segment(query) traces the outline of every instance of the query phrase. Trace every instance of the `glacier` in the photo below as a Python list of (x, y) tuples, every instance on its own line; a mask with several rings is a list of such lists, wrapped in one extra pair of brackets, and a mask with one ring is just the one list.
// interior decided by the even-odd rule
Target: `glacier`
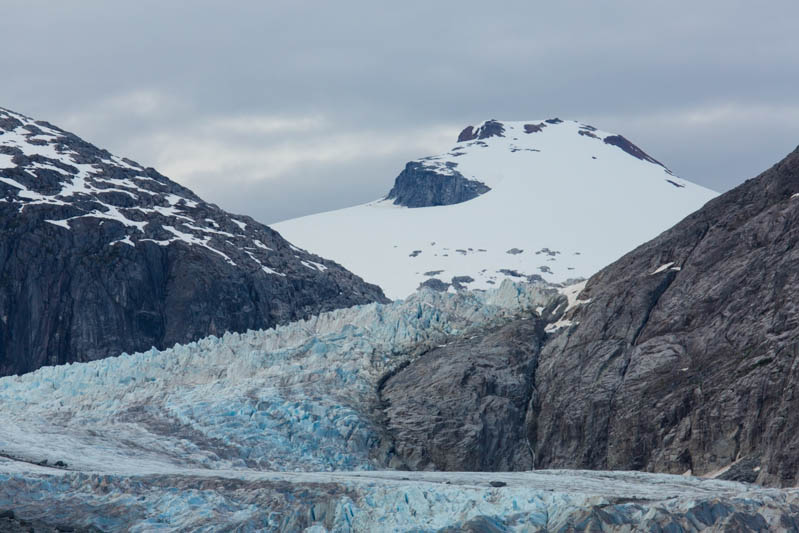
[(556, 324), (567, 309), (577, 306), (579, 285), (565, 287), (504, 281), (496, 290), (441, 293), (424, 290), (389, 304), (370, 304), (329, 312), (273, 329), (206, 338), (190, 344), (90, 362), (43, 368), (33, 373), (0, 379), (0, 511), (10, 509), (20, 518), (111, 531), (403, 531), (570, 531), (596, 527), (623, 532), (646, 524), (653, 532), (739, 524), (752, 528), (787, 528), (799, 513), (799, 493), (710, 479), (631, 472), (544, 471), (507, 473), (415, 472), (392, 470), (392, 449), (384, 444), (376, 411), (379, 379), (433, 347), (486, 326), (537, 314)]
[[(378, 379), (429, 346), (446, 342), (449, 337), (540, 307), (566, 306), (566, 298), (546, 284), (515, 284), (506, 282), (496, 291), (442, 294), (424, 290), (405, 300), (389, 304), (371, 304), (333, 311), (273, 329), (205, 338), (190, 344), (91, 362), (44, 368), (30, 374), (0, 379), (0, 399), (4, 415), (0, 425), (0, 453), (36, 462), (61, 460), (81, 469), (107, 468), (108, 464), (124, 463), (131, 454), (154, 465), (213, 468), (253, 468), (267, 470), (360, 470), (384, 466), (385, 461), (370, 455), (378, 438), (371, 418)], [(57, 428), (61, 438), (55, 443), (41, 437)]]

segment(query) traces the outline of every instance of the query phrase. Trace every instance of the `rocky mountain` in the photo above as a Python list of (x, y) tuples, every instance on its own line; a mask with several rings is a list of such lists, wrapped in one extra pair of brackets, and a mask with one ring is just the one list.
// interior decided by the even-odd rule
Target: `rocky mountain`
[(92, 360), (128, 352), (165, 347), (224, 332), (264, 328), (339, 307), (384, 300), (383, 292), (338, 265), (291, 245), (275, 231), (245, 216), (231, 215), (150, 168), (110, 154), (57, 127), (5, 109), (0, 109), (0, 375), (27, 372), (46, 365)]
[(439, 290), (487, 289), (496, 286), (504, 279), (521, 280), (542, 279), (554, 283), (588, 277), (636, 246), (651, 239), (714, 197), (714, 192), (674, 176), (667, 168), (623, 137), (578, 122), (552, 119), (539, 121), (515, 122), (488, 121), (462, 131), (454, 148), (447, 153), (408, 162), (385, 199), (364, 205), (285, 221), (272, 226), (294, 243), (337, 261), (370, 282), (380, 285), (390, 298), (404, 298), (422, 285)]
[[(267, 531), (799, 531), (796, 344), (799, 239), (799, 149), (758, 177), (711, 202), (583, 282), (551, 284), (535, 278), (482, 291), (420, 290), (399, 301), (339, 308), (265, 330), (226, 333), (170, 348), (63, 366), (47, 366), (21, 376), (0, 377), (0, 526), (59, 528), (61, 523), (88, 530), (258, 529)], [(339, 266), (301, 252), (261, 226), (256, 237), (247, 233), (255, 222), (218, 213), (212, 205), (204, 225), (188, 202), (208, 205), (184, 191), (174, 203), (158, 196), (141, 177), (141, 188), (110, 182), (138, 198), (153, 197), (151, 207), (125, 208), (106, 200), (104, 184), (113, 178), (83, 177), (82, 152), (72, 149), (74, 198), (35, 187), (22, 171), (2, 178), (12, 191), (0, 205), (10, 204), (20, 215), (54, 208), (33, 226), (72, 233), (95, 218), (103, 221), (80, 238), (116, 231), (102, 249), (194, 249), (234, 269), (221, 254), (237, 265), (246, 255), (269, 280), (287, 272), (334, 273), (358, 281)], [(554, 120), (530, 125), (530, 136), (558, 126), (648, 168), (663, 167), (621, 137)], [(489, 199), (502, 188), (502, 180), (456, 204), (434, 207), (393, 206), (390, 200), (351, 213), (405, 213), (464, 207)], [(486, 142), (516, 129), (514, 124), (493, 122), (461, 133), (462, 142)], [(466, 187), (458, 177), (441, 181), (421, 203), (461, 198)], [(154, 220), (202, 243), (167, 242)], [(395, 202), (423, 181), (408, 174), (396, 184)], [(131, 183), (139, 174), (159, 183), (167, 178), (129, 162)], [(257, 255), (241, 239), (259, 242), (284, 255)], [(8, 156), (15, 168), (41, 169), (18, 153)], [(128, 226), (149, 217), (141, 229)]]
[[(459, 343), (431, 350), (388, 380), (387, 421), (397, 450), (416, 464), (443, 469), (585, 468), (603, 470), (637, 470), (716, 477), (776, 486), (796, 486), (799, 480), (799, 411), (796, 339), (799, 335), (799, 274), (795, 266), (799, 256), (799, 149), (772, 168), (719, 197), (666, 232), (622, 257), (581, 285), (562, 290), (570, 300), (563, 315), (551, 315), (538, 308), (536, 315), (514, 319), (497, 332), (481, 333)], [(512, 400), (525, 386), (531, 390), (528, 405)], [(508, 406), (502, 413), (484, 412), (485, 406), (504, 401)], [(490, 458), (490, 464), (474, 463), (471, 457)], [(543, 340), (537, 316), (547, 322)], [(502, 443), (514, 435), (515, 447)]]
[(657, 238), (632, 251), (590, 279), (570, 319), (575, 323), (542, 349), (536, 375), (536, 466), (642, 470), (702, 474), (719, 472), (732, 478), (779, 486), (795, 486), (799, 481), (799, 369), (797, 365), (799, 322), (799, 148), (769, 170), (717, 198)]

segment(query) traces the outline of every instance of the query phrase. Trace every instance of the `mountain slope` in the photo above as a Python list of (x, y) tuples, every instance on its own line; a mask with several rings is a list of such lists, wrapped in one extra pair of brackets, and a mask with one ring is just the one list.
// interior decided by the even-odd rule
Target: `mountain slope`
[(284, 221), (273, 226), (291, 241), (337, 261), (370, 282), (380, 285), (390, 298), (404, 298), (423, 283), (436, 289), (488, 288), (507, 278), (519, 280), (540, 276), (548, 282), (562, 282), (572, 278), (587, 277), (636, 246), (652, 238), (715, 196), (714, 192), (671, 175), (670, 171), (624, 138), (578, 123), (552, 119), (527, 123), (487, 121), (475, 129), (470, 126), (462, 132), (455, 147), (449, 153), (410, 162), (400, 174), (386, 199), (355, 207)]
[(40, 366), (93, 359), (189, 341), (212, 334), (262, 328), (339, 307), (385, 299), (381, 291), (336, 264), (292, 246), (275, 231), (247, 217), (231, 215), (149, 168), (108, 153), (55, 126), (0, 108), (0, 375), (32, 371)]
[(663, 234), (616, 261), (590, 279), (570, 320), (577, 323), (543, 348), (537, 371), (537, 465), (543, 467), (579, 467), (705, 473), (728, 468), (729, 477), (773, 485), (796, 485), (799, 480), (799, 410), (797, 352), (799, 327), (799, 148), (774, 167), (717, 198)]

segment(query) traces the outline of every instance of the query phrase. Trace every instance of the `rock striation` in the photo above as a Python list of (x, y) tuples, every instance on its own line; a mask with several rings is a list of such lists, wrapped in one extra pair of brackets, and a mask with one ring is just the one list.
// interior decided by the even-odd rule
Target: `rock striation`
[(405, 368), (385, 381), (378, 392), (385, 405), (386, 425), (395, 440), (395, 449), (412, 470), (481, 471), (531, 470), (533, 463), (533, 455), (525, 431), (525, 419), (533, 389), (536, 363), (541, 342), (545, 336), (544, 322), (534, 315), (505, 325), (460, 338), (443, 346), (437, 347), (417, 358)]
[(150, 168), (108, 153), (57, 127), (0, 108), (0, 375), (29, 372), (45, 365), (92, 360), (127, 352), (166, 347), (229, 331), (266, 328), (327, 310), (386, 299), (381, 290), (334, 263), (292, 246), (275, 231), (246, 216), (231, 215)]

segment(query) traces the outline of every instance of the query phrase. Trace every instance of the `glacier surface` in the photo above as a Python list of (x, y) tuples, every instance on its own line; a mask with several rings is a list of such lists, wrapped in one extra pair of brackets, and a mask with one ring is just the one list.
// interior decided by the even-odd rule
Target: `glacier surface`
[[(385, 459), (374, 455), (378, 437), (371, 414), (377, 400), (375, 392), (378, 379), (427, 347), (446, 342), (448, 338), (517, 314), (567, 301), (557, 290), (545, 285), (505, 283), (495, 291), (465, 293), (456, 295), (422, 291), (404, 301), (387, 304), (372, 304), (334, 311), (268, 330), (208, 337), (195, 343), (92, 362), (44, 368), (29, 374), (0, 379), (0, 400), (4, 415), (0, 421), (0, 453), (34, 462), (63, 460), (77, 469), (108, 469), (110, 465), (123, 465), (132, 457), (158, 467), (237, 468), (267, 470), (355, 470), (385, 467)], [(60, 437), (55, 441), (44, 436), (55, 433)]]
[(788, 527), (799, 513), (797, 491), (766, 489), (730, 482), (644, 473), (556, 471), (501, 473), (411, 472), (390, 470), (391, 450), (382, 445), (379, 424), (375, 418), (376, 388), (381, 377), (430, 348), (480, 328), (534, 312), (554, 321), (570, 306), (576, 305), (579, 286), (559, 290), (545, 284), (515, 284), (507, 281), (494, 291), (451, 294), (422, 291), (405, 300), (334, 311), (270, 330), (211, 337), (190, 344), (85, 363), (43, 368), (33, 373), (0, 379), (0, 511), (12, 508), (19, 518), (111, 531), (421, 531), (568, 531), (600, 527), (608, 531), (631, 531), (645, 523), (647, 530), (697, 529), (743, 523), (750, 528)]

